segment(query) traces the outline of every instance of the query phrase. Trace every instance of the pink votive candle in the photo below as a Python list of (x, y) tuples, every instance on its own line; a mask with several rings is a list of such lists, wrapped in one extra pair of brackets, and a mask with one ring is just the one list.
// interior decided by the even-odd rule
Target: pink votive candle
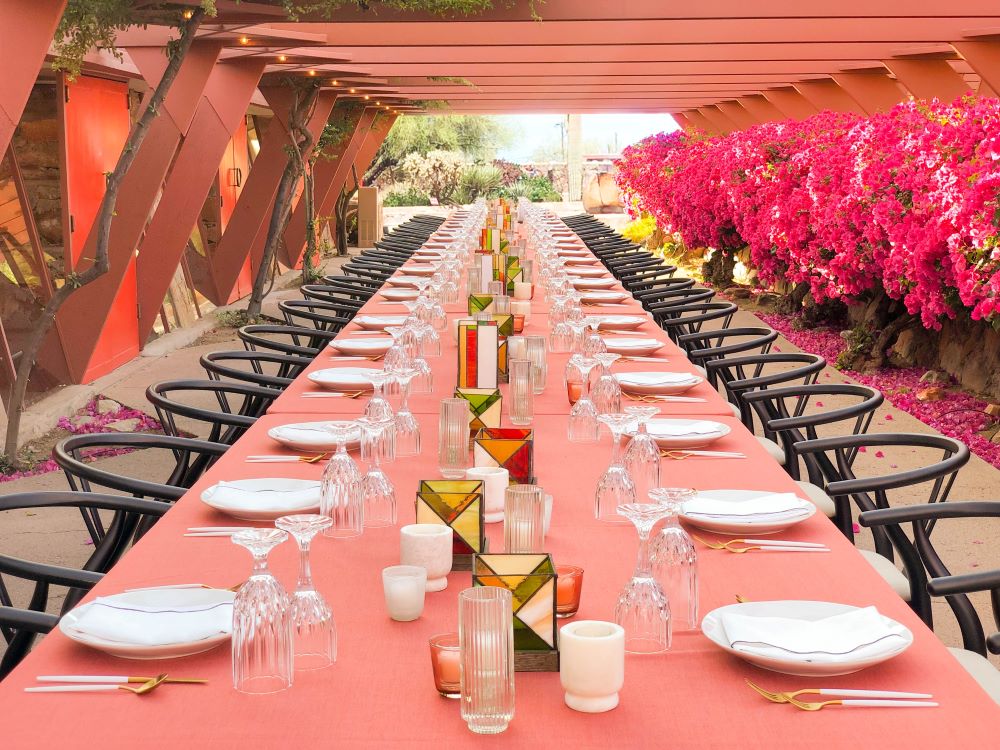
[(574, 616), (579, 608), (584, 572), (582, 568), (570, 565), (556, 565), (556, 571), (557, 575), (556, 610), (558, 618), (566, 618)]

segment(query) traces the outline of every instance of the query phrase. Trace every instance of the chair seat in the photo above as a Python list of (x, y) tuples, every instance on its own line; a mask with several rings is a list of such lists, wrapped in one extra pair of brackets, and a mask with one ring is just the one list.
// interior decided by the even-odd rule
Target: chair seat
[(833, 518), (836, 514), (836, 505), (830, 496), (820, 487), (814, 484), (804, 481), (797, 481), (796, 483), (809, 500), (817, 506), (818, 510), (829, 518)]
[(703, 367), (699, 365), (695, 365), (695, 368), (701, 377), (707, 379), (708, 375), (707, 370)]
[(743, 417), (738, 406), (730, 402), (728, 405), (732, 412), (734, 417), (739, 418)]
[(784, 466), (786, 462), (786, 458), (784, 450), (774, 441), (763, 437), (758, 437), (756, 438), (772, 458), (781, 465)]
[(960, 648), (949, 648), (949, 650), (959, 663), (973, 678), (994, 701), (1000, 704), (1000, 673), (987, 658), (975, 652)]
[(903, 600), (908, 602), (911, 598), (910, 583), (900, 570), (887, 558), (873, 551), (867, 550), (859, 550), (860, 553), (875, 570), (893, 589)]

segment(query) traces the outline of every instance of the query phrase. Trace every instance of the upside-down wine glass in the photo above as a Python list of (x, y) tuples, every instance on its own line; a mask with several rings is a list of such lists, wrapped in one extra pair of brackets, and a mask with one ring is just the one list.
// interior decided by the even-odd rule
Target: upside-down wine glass
[(291, 603), (291, 617), (294, 630), (294, 665), (296, 670), (316, 670), (332, 665), (337, 658), (337, 631), (332, 611), (324, 598), (313, 586), (309, 556), (311, 543), (316, 534), (329, 527), (332, 522), (329, 517), (319, 514), (295, 514), (277, 518), (274, 524), (277, 528), (287, 532), (295, 539), (299, 550), (299, 570), (297, 584)]
[(372, 371), (369, 376), (373, 386), (373, 394), (365, 408), (364, 416), (374, 422), (385, 423), (379, 437), (378, 444), (381, 460), (389, 462), (393, 461), (395, 457), (395, 435), (394, 412), (389, 402), (383, 395), (383, 389), (391, 375), (384, 370), (380, 371)]
[(394, 425), (392, 420), (378, 421), (365, 417), (356, 420), (362, 431), (362, 458), (368, 461), (368, 469), (361, 481), (361, 490), (364, 506), (364, 526), (375, 528), (394, 526), (397, 520), (395, 491), (393, 483), (381, 468), (380, 458), (381, 454), (380, 445), (383, 430)]
[(684, 502), (697, 496), (696, 490), (688, 488), (655, 488), (648, 494), (651, 500), (665, 507), (668, 511), (665, 525), (650, 543), (650, 562), (653, 574), (665, 592), (673, 615), (672, 631), (699, 629), (699, 608), (697, 551), (692, 539), (685, 529), (681, 526), (678, 519)]
[(277, 692), (292, 687), (294, 663), (293, 653), (294, 633), (292, 625), (290, 601), (287, 593), (281, 584), (268, 569), (267, 556), (273, 548), (287, 539), (287, 533), (278, 529), (257, 528), (244, 530), (232, 535), (231, 542), (249, 550), (253, 557), (253, 568), (250, 576), (237, 592), (233, 605), (233, 622), (231, 643), (233, 684), (236, 690), (243, 693), (262, 694)]
[(395, 416), (396, 450), (396, 456), (405, 456), (416, 455), (420, 453), (421, 446), (420, 425), (409, 408), (408, 403), (410, 384), (417, 373), (415, 368), (411, 367), (396, 370), (396, 377), (400, 385), (402, 395), (400, 407)]
[(649, 492), (660, 486), (660, 468), (661, 458), (659, 446), (647, 432), (646, 423), (661, 411), (655, 406), (634, 405), (625, 407), (623, 411), (637, 419), (638, 426), (636, 431), (628, 442), (624, 453), (624, 464), (636, 487), (636, 498), (644, 500), (649, 496)]
[(589, 386), (590, 374), (597, 362), (595, 358), (582, 356), (575, 362), (581, 374), (581, 389), (580, 396), (574, 404), (569, 413), (568, 432), (568, 438), (570, 442), (581, 443), (596, 443), (599, 438), (599, 426), (597, 410), (589, 396)]
[(610, 370), (615, 362), (621, 358), (621, 354), (605, 353), (593, 355), (601, 367), (601, 374), (591, 390), (591, 398), (600, 414), (621, 413), (622, 392), (620, 385)]
[(623, 523), (621, 516), (616, 510), (622, 505), (636, 503), (635, 485), (623, 463), (622, 436), (635, 422), (635, 417), (630, 414), (620, 413), (598, 415), (597, 420), (607, 425), (612, 435), (612, 458), (609, 466), (598, 482), (595, 497), (595, 516), (598, 520), (614, 523)]
[(332, 525), (323, 531), (324, 536), (341, 539), (355, 537), (363, 534), (363, 499), (361, 493), (361, 482), (362, 476), (356, 464), (346, 450), (346, 445), (351, 436), (358, 434), (359, 426), (353, 422), (330, 422), (327, 426), (337, 445), (337, 449), (324, 470), (321, 480), (321, 513), (332, 519)]
[(625, 648), (627, 652), (641, 654), (659, 653), (668, 650), (671, 644), (671, 618), (669, 602), (662, 588), (652, 574), (649, 551), (649, 537), (654, 525), (670, 513), (665, 506), (655, 503), (627, 503), (618, 507), (617, 512), (634, 524), (638, 532), (639, 544), (636, 567), (633, 576), (620, 593), (615, 609), (615, 622), (625, 629)]

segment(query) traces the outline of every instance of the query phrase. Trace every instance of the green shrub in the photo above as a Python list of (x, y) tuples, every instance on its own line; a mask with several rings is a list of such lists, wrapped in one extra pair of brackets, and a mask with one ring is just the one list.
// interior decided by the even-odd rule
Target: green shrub
[(460, 178), (458, 191), (455, 196), (461, 198), (460, 203), (469, 203), (480, 197), (492, 197), (499, 194), (503, 181), (503, 172), (496, 166), (489, 164), (473, 164), (464, 169)]
[(532, 202), (560, 202), (563, 198), (554, 188), (549, 179), (540, 175), (523, 177), (511, 185), (498, 191), (501, 197), (516, 199), (521, 197), (525, 197)]
[(221, 310), (216, 312), (216, 316), (220, 327), (229, 328), (240, 328), (244, 326), (256, 323), (258, 320), (248, 317), (246, 309), (234, 309), (230, 310)]
[(426, 206), (431, 204), (430, 195), (422, 191), (415, 187), (411, 186), (402, 190), (398, 190), (387, 192), (383, 199), (383, 205), (387, 207)]

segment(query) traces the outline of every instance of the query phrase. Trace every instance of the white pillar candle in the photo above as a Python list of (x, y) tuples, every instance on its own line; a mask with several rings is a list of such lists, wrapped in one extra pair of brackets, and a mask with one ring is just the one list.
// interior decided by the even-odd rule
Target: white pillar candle
[(553, 504), (553, 496), (550, 494), (545, 494), (544, 497), (543, 522), (543, 535), (547, 535), (550, 527)]
[(514, 298), (517, 300), (530, 300), (532, 295), (532, 284), (529, 282), (515, 282), (514, 287)]
[(592, 713), (605, 712), (614, 709), (619, 703), (619, 692), (624, 682), (625, 654), (625, 632), (621, 626), (608, 622), (585, 620), (567, 624), (560, 629), (560, 680), (565, 693), (564, 699), (567, 706), (578, 711)]
[(387, 610), (391, 619), (404, 622), (414, 620), (420, 617), (424, 608), (427, 573), (425, 568), (413, 565), (401, 565), (384, 568), (382, 572), (384, 594)]
[(451, 570), (453, 559), (453, 531), (450, 526), (435, 524), (412, 524), (400, 528), (400, 562), (404, 565), (415, 565), (425, 568), (427, 572), (426, 591), (441, 591), (448, 587), (447, 575)]
[(502, 521), (504, 517), (504, 507), (505, 491), (509, 484), (509, 473), (507, 469), (500, 467), (494, 467), (481, 466), (467, 469), (466, 474), (466, 479), (484, 481), (484, 519), (486, 523), (493, 523)]
[(516, 298), (510, 302), (510, 310), (511, 314), (523, 315), (526, 323), (530, 319), (531, 311), (531, 304), (529, 300), (516, 299)]

